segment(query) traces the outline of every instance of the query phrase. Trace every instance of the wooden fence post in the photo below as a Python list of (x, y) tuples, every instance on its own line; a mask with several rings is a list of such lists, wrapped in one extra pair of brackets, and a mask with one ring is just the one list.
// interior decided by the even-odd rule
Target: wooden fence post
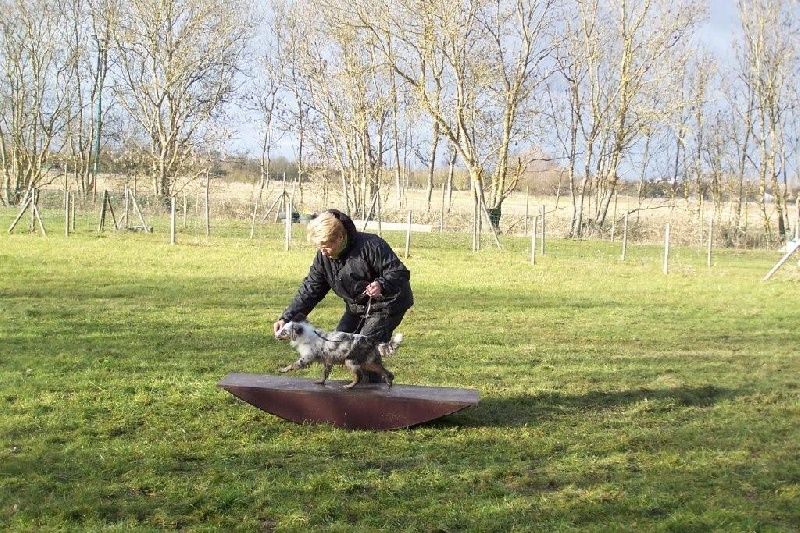
[(175, 235), (176, 231), (175, 225), (176, 217), (176, 203), (175, 198), (173, 195), (170, 199), (170, 204), (171, 208), (170, 215), (170, 245), (176, 245), (176, 239)]
[(442, 193), (440, 209), (440, 216), (439, 233), (443, 233), (444, 227), (445, 202), (446, 200), (446, 185), (444, 181), (442, 184)]
[(622, 242), (622, 251), (621, 260), (623, 263), (626, 259), (627, 248), (628, 226), (628, 213), (626, 213), (624, 217), (623, 235)]
[(524, 229), (524, 234), (527, 234), (528, 230), (529, 214), (529, 204), (530, 198), (529, 187), (530, 186), (526, 187), (526, 201), (525, 206)]
[(116, 230), (117, 226), (117, 220), (113, 210), (113, 206), (111, 204), (110, 196), (107, 190), (104, 190), (101, 210), (100, 221), (98, 227), (98, 232), (103, 231), (105, 223), (105, 218), (107, 212), (111, 214), (112, 220)]
[(478, 202), (476, 199), (473, 206), (472, 230), (473, 232), (472, 247), (472, 251), (475, 252), (480, 249), (480, 232), (479, 228), (480, 224), (480, 218)]
[(541, 207), (541, 255), (545, 256), (545, 243), (546, 235), (545, 237), (546, 215), (546, 208), (544, 204)]
[(284, 191), (285, 205), (285, 243), (284, 250), (289, 252), (292, 234), (292, 208), (293, 198), (289, 196), (289, 194)]
[(404, 257), (407, 259), (409, 257), (410, 245), (411, 235), (412, 215), (412, 211), (409, 209), (407, 219), (407, 226), (405, 244), (405, 253)]
[(77, 198), (75, 193), (70, 193), (70, 212), (71, 230), (74, 232), (76, 228), (76, 221), (75, 223), (76, 215), (76, 202)]
[(707, 266), (710, 267), (712, 266), (712, 259), (713, 237), (713, 229), (714, 225), (713, 216), (711, 216), (709, 222), (708, 238), (707, 249)]
[(64, 204), (65, 218), (65, 237), (69, 237), (70, 225), (70, 194), (68, 190), (65, 190)]
[(206, 236), (209, 237), (210, 235), (210, 174), (208, 170), (206, 170), (206, 181), (205, 204), (205, 214)]

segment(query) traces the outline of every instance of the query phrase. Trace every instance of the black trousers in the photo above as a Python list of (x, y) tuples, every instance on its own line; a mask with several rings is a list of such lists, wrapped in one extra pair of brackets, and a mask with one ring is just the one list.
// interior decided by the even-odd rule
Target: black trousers
[[(369, 314), (366, 318), (346, 311), (340, 320), (336, 328), (337, 331), (352, 333), (358, 333), (370, 337), (379, 343), (384, 342), (388, 342), (391, 338), (394, 331), (401, 322), (405, 314), (405, 311), (391, 315), (380, 313)], [(378, 383), (382, 381), (382, 376), (373, 372), (364, 372), (364, 377), (370, 382)]]
[(370, 337), (379, 343), (384, 342), (388, 342), (391, 338), (394, 331), (402, 321), (406, 311), (395, 314), (374, 313), (370, 314), (365, 318), (363, 316), (351, 313), (347, 310), (341, 318), (335, 330), (351, 333), (358, 333)]

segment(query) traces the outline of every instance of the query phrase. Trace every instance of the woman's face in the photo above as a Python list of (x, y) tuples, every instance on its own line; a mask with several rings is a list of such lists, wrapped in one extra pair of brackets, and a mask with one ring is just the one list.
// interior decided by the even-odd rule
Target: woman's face
[(340, 250), (342, 242), (342, 237), (336, 237), (329, 240), (324, 241), (320, 242), (318, 246), (322, 254), (327, 257), (331, 257), (335, 255)]

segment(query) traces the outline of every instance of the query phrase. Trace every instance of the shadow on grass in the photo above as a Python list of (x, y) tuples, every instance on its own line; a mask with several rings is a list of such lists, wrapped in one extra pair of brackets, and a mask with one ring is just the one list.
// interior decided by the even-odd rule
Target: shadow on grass
[(736, 391), (708, 385), (696, 387), (678, 387), (662, 389), (639, 388), (634, 390), (614, 391), (591, 391), (581, 395), (569, 395), (557, 393), (545, 393), (534, 395), (523, 395), (504, 397), (483, 397), (477, 407), (462, 411), (430, 423), (427, 425), (459, 425), (467, 427), (517, 427), (574, 415), (579, 412), (588, 413), (619, 410), (623, 408), (637, 409), (643, 411), (654, 412), (693, 407), (700, 408), (709, 407), (720, 401), (736, 397)]

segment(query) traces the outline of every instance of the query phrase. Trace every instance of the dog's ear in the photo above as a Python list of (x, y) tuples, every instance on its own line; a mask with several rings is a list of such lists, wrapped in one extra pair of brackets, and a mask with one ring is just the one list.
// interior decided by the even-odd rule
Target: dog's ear
[(302, 332), (302, 325), (298, 324), (293, 322), (290, 329), (290, 339), (294, 342), (297, 338)]

